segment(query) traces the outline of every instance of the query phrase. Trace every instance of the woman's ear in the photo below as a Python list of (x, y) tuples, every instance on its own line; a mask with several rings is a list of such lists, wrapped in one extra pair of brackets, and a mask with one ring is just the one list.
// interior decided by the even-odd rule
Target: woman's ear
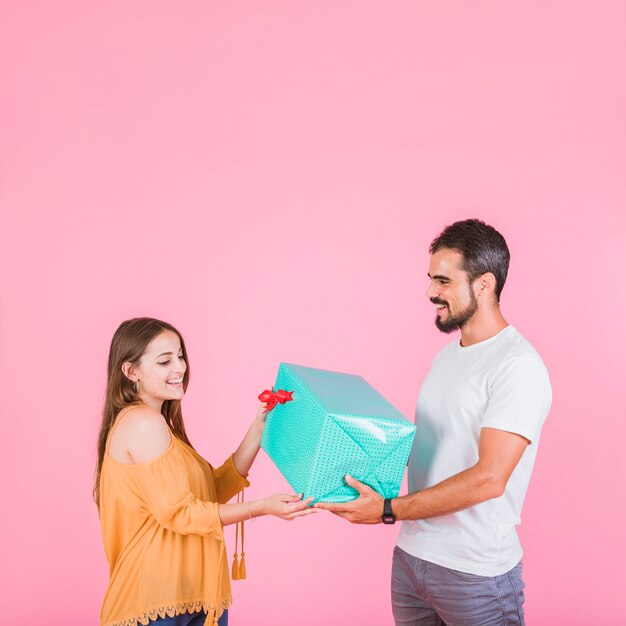
[(138, 378), (136, 371), (136, 367), (130, 362), (123, 363), (121, 368), (123, 373), (127, 378), (133, 382), (137, 382)]

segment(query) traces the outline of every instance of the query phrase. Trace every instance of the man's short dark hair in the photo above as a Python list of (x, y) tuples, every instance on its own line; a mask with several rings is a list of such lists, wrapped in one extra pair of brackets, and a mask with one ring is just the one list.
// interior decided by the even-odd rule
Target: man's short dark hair
[(461, 254), (463, 260), (462, 269), (468, 273), (470, 283), (483, 274), (489, 272), (495, 276), (496, 280), (495, 294), (498, 302), (507, 277), (510, 258), (510, 253), (504, 237), (497, 230), (478, 219), (469, 219), (456, 222), (446, 227), (437, 238), (432, 241), (429, 251), (432, 254), (443, 248), (455, 250)]

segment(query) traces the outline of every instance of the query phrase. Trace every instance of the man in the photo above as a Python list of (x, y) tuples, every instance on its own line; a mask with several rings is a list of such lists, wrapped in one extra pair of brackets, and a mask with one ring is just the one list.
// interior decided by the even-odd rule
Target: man
[(390, 523), (404, 519), (394, 552), (392, 571), (392, 606), (396, 625), (498, 626), (523, 624), (522, 550), (516, 530), (535, 459), (541, 428), (551, 405), (551, 388), (546, 368), (534, 348), (504, 319), (499, 306), (500, 295), (506, 279), (510, 255), (503, 235), (481, 221), (473, 219), (452, 223), (431, 243), (428, 297), (436, 307), (436, 327), (447, 334), (460, 328), (461, 338), (443, 348), (435, 358), (419, 395), (416, 412), (416, 437), (408, 466), (409, 495), (388, 500), (348, 475), (345, 480), (359, 491), (359, 498), (348, 503), (314, 505), (336, 513), (353, 523)]

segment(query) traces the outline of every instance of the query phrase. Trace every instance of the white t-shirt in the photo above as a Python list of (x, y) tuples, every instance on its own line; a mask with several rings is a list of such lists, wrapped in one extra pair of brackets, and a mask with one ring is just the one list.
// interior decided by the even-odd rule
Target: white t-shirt
[(430, 487), (474, 465), (478, 460), (478, 444), (481, 427), (490, 427), (519, 434), (531, 441), (508, 481), (504, 495), (453, 514), (416, 521), (404, 521), (397, 542), (400, 548), (412, 555), (448, 568), (483, 576), (499, 576), (515, 566), (522, 556), (522, 550), (516, 530), (536, 456), (541, 428), (550, 408), (552, 395), (548, 373), (538, 353), (511, 325), (493, 337), (472, 346), (462, 347), (458, 340), (443, 348), (435, 358), (419, 394), (415, 420), (417, 431), (408, 466), (408, 485), (410, 493)]

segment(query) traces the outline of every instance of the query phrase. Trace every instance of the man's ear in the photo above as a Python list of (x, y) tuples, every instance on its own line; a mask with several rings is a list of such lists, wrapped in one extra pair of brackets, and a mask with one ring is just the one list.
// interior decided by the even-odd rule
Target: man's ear
[(477, 294), (479, 297), (486, 296), (495, 292), (496, 284), (496, 279), (494, 273), (488, 272), (476, 278), (477, 290)]
[(138, 378), (136, 371), (136, 367), (130, 362), (123, 363), (121, 368), (124, 375), (133, 382), (137, 382)]

